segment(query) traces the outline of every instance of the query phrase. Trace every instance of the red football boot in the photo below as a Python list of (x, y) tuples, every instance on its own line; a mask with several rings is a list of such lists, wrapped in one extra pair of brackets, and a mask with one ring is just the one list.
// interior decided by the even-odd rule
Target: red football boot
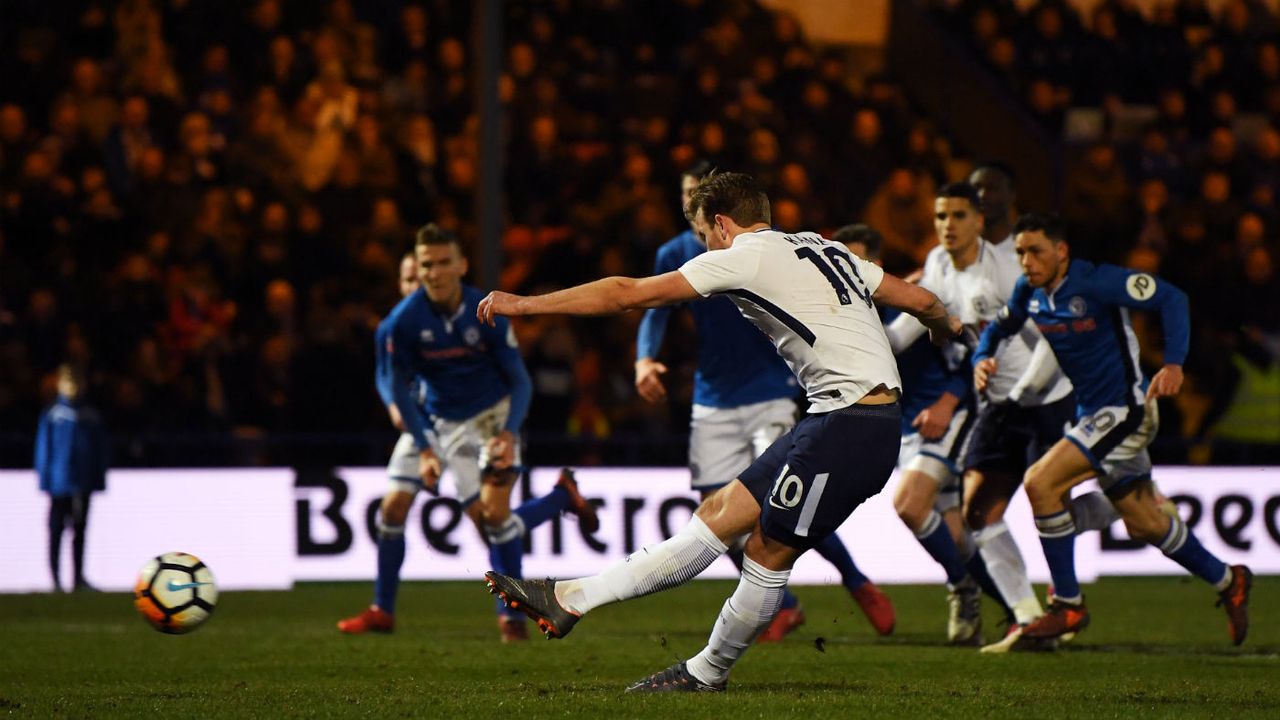
[(894, 607), (890, 599), (872, 581), (868, 581), (849, 593), (861, 609), (878, 634), (882, 636), (892, 635), (896, 622), (896, 616)]
[(579, 489), (574, 476), (573, 470), (569, 468), (563, 468), (556, 485), (564, 488), (569, 496), (569, 503), (568, 512), (577, 516), (582, 529), (589, 533), (593, 533), (599, 529), (600, 523), (596, 507), (580, 493)]
[(356, 616), (338, 621), (337, 627), (341, 632), (349, 634), (360, 634), (369, 632), (390, 633), (394, 631), (394, 616), (375, 606), (372, 606)]

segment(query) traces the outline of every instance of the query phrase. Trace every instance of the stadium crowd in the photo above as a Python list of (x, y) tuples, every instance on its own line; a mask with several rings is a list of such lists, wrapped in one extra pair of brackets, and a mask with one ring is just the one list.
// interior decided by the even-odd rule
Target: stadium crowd
[[(473, 240), (478, 159), (469, 4), (444, 0), (312, 3), (265, 0), (230, 7), (214, 0), (13, 4), (0, 33), (0, 336), (0, 429), (29, 434), (63, 360), (87, 370), (87, 392), (117, 440), (117, 464), (186, 464), (202, 458), (169, 456), (135, 439), (175, 433), (222, 438), (377, 431), (387, 444), (393, 438), (373, 389), (373, 330), (397, 299), (396, 268), (418, 225), (430, 219)], [(753, 174), (768, 185), (779, 230), (831, 229), (858, 219), (884, 232), (886, 268), (905, 275), (933, 245), (933, 190), (965, 167), (892, 76), (857, 72), (844, 52), (813, 47), (794, 19), (744, 0), (665, 0), (641, 3), (507, 2), (505, 70), (500, 86), (505, 118), (503, 288), (530, 293), (610, 274), (647, 275), (657, 246), (682, 229), (677, 174), (697, 157)], [(1062, 202), (1076, 255), (1157, 270), (1191, 294), (1196, 334), (1187, 372), (1191, 385), (1155, 454), (1160, 461), (1208, 460), (1184, 441), (1201, 440), (1238, 403), (1264, 416), (1280, 406), (1276, 191), (1280, 185), (1280, 78), (1275, 18), (1240, 0), (1213, 18), (1188, 1), (1146, 20), (1126, 2), (1104, 2), (1084, 24), (1066, 4), (1044, 3), (1024, 16), (1009, 3), (938, 3), (937, 15), (1057, 133), (1067, 105), (1155, 103), (1159, 114), (1130, 143), (1113, 132), (1083, 149), (1065, 177)], [(625, 323), (550, 318), (517, 325), (535, 388), (529, 423), (531, 461), (680, 463), (693, 357), (674, 357), (672, 404), (658, 408), (639, 401), (632, 385), (636, 317)], [(1217, 444), (1215, 462), (1274, 460), (1280, 439), (1246, 433)], [(672, 452), (635, 456), (617, 450), (616, 437), (673, 442)], [(291, 462), (295, 457), (220, 457), (219, 462)], [(539, 451), (565, 436), (573, 440), (559, 451)]]

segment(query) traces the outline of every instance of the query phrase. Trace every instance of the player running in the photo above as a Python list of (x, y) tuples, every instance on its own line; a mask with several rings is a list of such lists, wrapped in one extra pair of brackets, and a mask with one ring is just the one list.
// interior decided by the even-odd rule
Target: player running
[[(710, 297), (687, 304), (696, 324), (698, 337), (689, 455), (692, 488), (704, 499), (736, 476), (795, 423), (797, 380), (766, 338), (742, 316), (728, 297)], [(892, 634), (895, 622), (893, 603), (858, 569), (840, 537), (833, 533), (814, 549), (838, 569), (842, 583), (880, 635)], [(649, 308), (642, 320), (637, 334), (636, 386), (640, 395), (650, 403), (665, 400), (666, 389), (662, 381), (665, 365), (656, 360), (673, 307)], [(657, 252), (654, 275), (674, 271), (708, 249), (690, 228), (663, 244)], [(787, 590), (778, 613), (758, 641), (778, 641), (805, 621), (803, 609), (794, 595)], [(700, 160), (681, 175), (682, 208), (699, 181), (711, 171), (711, 165)], [(742, 549), (735, 544), (728, 553), (741, 570)]]
[[(526, 416), (533, 389), (508, 320), (487, 326), (476, 321), (474, 311), (483, 294), (461, 282), (468, 267), (456, 237), (432, 223), (418, 230), (414, 255), (401, 264), (401, 289), (406, 295), (377, 330), (377, 386), (394, 424), (403, 431), (388, 466), (389, 485), (378, 526), (378, 566), (374, 603), (358, 616), (339, 621), (338, 628), (344, 633), (391, 632), (394, 628), (395, 603), (405, 551), (404, 523), (418, 490), (424, 487), (434, 493), (444, 468), (452, 468), (458, 501), (489, 543), (491, 564), (509, 575), (520, 577), (524, 534), (565, 510), (578, 514), (580, 523), (590, 531), (599, 526), (594, 507), (579, 494), (571, 473), (565, 471), (551, 493), (510, 510), (510, 493), (520, 469), (520, 445), (517, 434)], [(528, 638), (524, 617), (499, 605), (499, 625), (504, 643)], [(416, 265), (420, 292), (407, 275)]]
[(701, 573), (740, 535), (749, 531), (741, 580), (721, 611), (706, 647), (697, 655), (630, 685), (628, 692), (722, 691), (730, 670), (779, 608), (795, 558), (836, 530), (863, 501), (883, 490), (898, 457), (901, 382), (873, 301), (903, 309), (922, 319), (938, 344), (950, 339), (961, 328), (932, 293), (887, 275), (877, 266), (852, 255), (843, 246), (811, 233), (784, 234), (770, 229), (770, 203), (753, 178), (736, 172), (708, 176), (693, 192), (686, 211), (709, 250), (672, 272), (640, 279), (612, 277), (534, 298), (493, 292), (479, 305), (479, 318), (492, 323), (498, 316), (552, 313), (595, 315), (680, 303), (715, 294), (728, 294), (743, 314), (768, 335), (799, 380), (810, 402), (810, 412), (728, 485), (707, 498), (681, 533), (632, 555), (595, 576), (569, 581), (519, 581), (495, 572), (487, 573), (489, 588), (538, 621), (549, 637), (564, 636), (585, 612), (601, 605), (674, 587)]
[[(945, 351), (929, 343), (919, 322), (890, 308), (880, 308), (902, 382), (902, 443), (899, 456), (900, 479), (894, 499), (895, 510), (928, 553), (946, 572), (949, 597), (948, 642), (965, 646), (980, 642), (981, 605), (978, 576), (987, 581), (986, 571), (959, 513), (961, 491), (959, 466), (972, 424), (972, 375), (962, 347), (952, 342)], [(837, 230), (832, 239), (846, 245), (854, 255), (876, 262), (879, 258), (880, 234), (866, 225), (850, 225)]]
[[(1032, 639), (1054, 638), (1086, 628), (1090, 618), (1074, 570), (1075, 521), (1064, 503), (1072, 487), (1095, 475), (1121, 515), (1130, 536), (1148, 542), (1196, 576), (1214, 586), (1228, 617), (1229, 636), (1236, 646), (1244, 642), (1248, 627), (1247, 603), (1253, 574), (1243, 565), (1228, 566), (1203, 547), (1181, 518), (1162, 513), (1155, 501), (1147, 446), (1155, 435), (1158, 422), (1156, 398), (1174, 396), (1182, 386), (1182, 364), (1189, 346), (1189, 315), (1186, 295), (1181, 290), (1148, 274), (1114, 266), (1070, 259), (1062, 223), (1056, 217), (1027, 213), (1015, 225), (1015, 247), (1024, 273), (998, 320), (986, 327), (974, 357), (977, 387), (986, 388), (1001, 367), (993, 352), (998, 342), (1020, 330), (1028, 318), (1036, 323), (1077, 391), (1078, 417), (1073, 428), (1026, 472), (1025, 484), (1055, 589), (1047, 614), (1015, 632)], [(1128, 308), (1160, 311), (1165, 340), (1164, 365), (1148, 383), (1138, 364), (1138, 342), (1128, 317)]]

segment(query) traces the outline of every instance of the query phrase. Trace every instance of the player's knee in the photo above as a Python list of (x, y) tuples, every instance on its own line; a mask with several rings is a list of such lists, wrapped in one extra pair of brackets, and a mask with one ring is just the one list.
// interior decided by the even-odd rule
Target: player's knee
[(503, 524), (512, 516), (512, 512), (508, 503), (492, 500), (487, 502), (482, 501), (481, 510), (484, 522), (487, 526), (497, 526)]
[(1053, 476), (1047, 472), (1041, 463), (1037, 462), (1027, 469), (1024, 479), (1024, 485), (1029, 501), (1034, 505), (1052, 500), (1055, 495)]
[(928, 491), (917, 477), (908, 477), (903, 482), (894, 498), (894, 508), (901, 520), (909, 527), (914, 530), (922, 526), (932, 510), (932, 506), (934, 493)]
[(484, 534), (491, 544), (498, 545), (506, 543), (519, 538), (524, 534), (525, 526), (517, 515), (508, 513), (507, 517), (501, 521), (491, 522), (487, 518), (483, 526)]
[(730, 486), (726, 485), (703, 495), (703, 499), (694, 513), (709, 525), (726, 514), (731, 507), (732, 493)]
[(895, 509), (900, 519), (912, 530), (918, 529), (923, 525), (929, 514), (930, 508), (928, 504), (918, 501), (916, 496), (909, 495), (904, 497), (895, 498)]
[(409, 509), (412, 503), (413, 496), (406, 493), (394, 492), (384, 496), (381, 508), (382, 521), (388, 525), (401, 526), (405, 523)]
[(1154, 544), (1158, 544), (1168, 532), (1169, 517), (1157, 512), (1124, 515), (1123, 519), (1127, 532), (1132, 538)]
[(739, 483), (732, 483), (709, 495), (695, 511), (695, 515), (724, 543), (730, 544), (738, 538), (751, 531), (759, 517), (759, 507), (751, 497), (749, 491)]

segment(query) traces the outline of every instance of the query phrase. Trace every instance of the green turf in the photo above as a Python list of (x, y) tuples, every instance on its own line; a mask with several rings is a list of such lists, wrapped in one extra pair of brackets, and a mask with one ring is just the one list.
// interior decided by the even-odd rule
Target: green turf
[(620, 693), (626, 683), (699, 650), (731, 583), (702, 581), (664, 594), (596, 611), (565, 640), (502, 646), (483, 583), (406, 583), (402, 591), (400, 624), (394, 636), (342, 637), (333, 627), (338, 617), (361, 608), (371, 592), (366, 584), (316, 584), (283, 593), (225, 593), (210, 624), (190, 636), (164, 636), (143, 624), (124, 594), (0, 596), (0, 715), (19, 717), (149, 717), (159, 719), (221, 717), (448, 717), (719, 718), (1008, 717), (1048, 719), (1071, 717), (1280, 717), (1280, 578), (1258, 578), (1254, 588), (1250, 639), (1241, 649), (1228, 646), (1223, 613), (1212, 606), (1212, 591), (1186, 579), (1109, 580), (1087, 588), (1094, 625), (1057, 654), (992, 656), (940, 645), (946, 603), (939, 587), (887, 587), (900, 612), (895, 636), (878, 640), (838, 587), (799, 587), (809, 622), (784, 643), (753, 648), (736, 670), (724, 695), (637, 697)]

